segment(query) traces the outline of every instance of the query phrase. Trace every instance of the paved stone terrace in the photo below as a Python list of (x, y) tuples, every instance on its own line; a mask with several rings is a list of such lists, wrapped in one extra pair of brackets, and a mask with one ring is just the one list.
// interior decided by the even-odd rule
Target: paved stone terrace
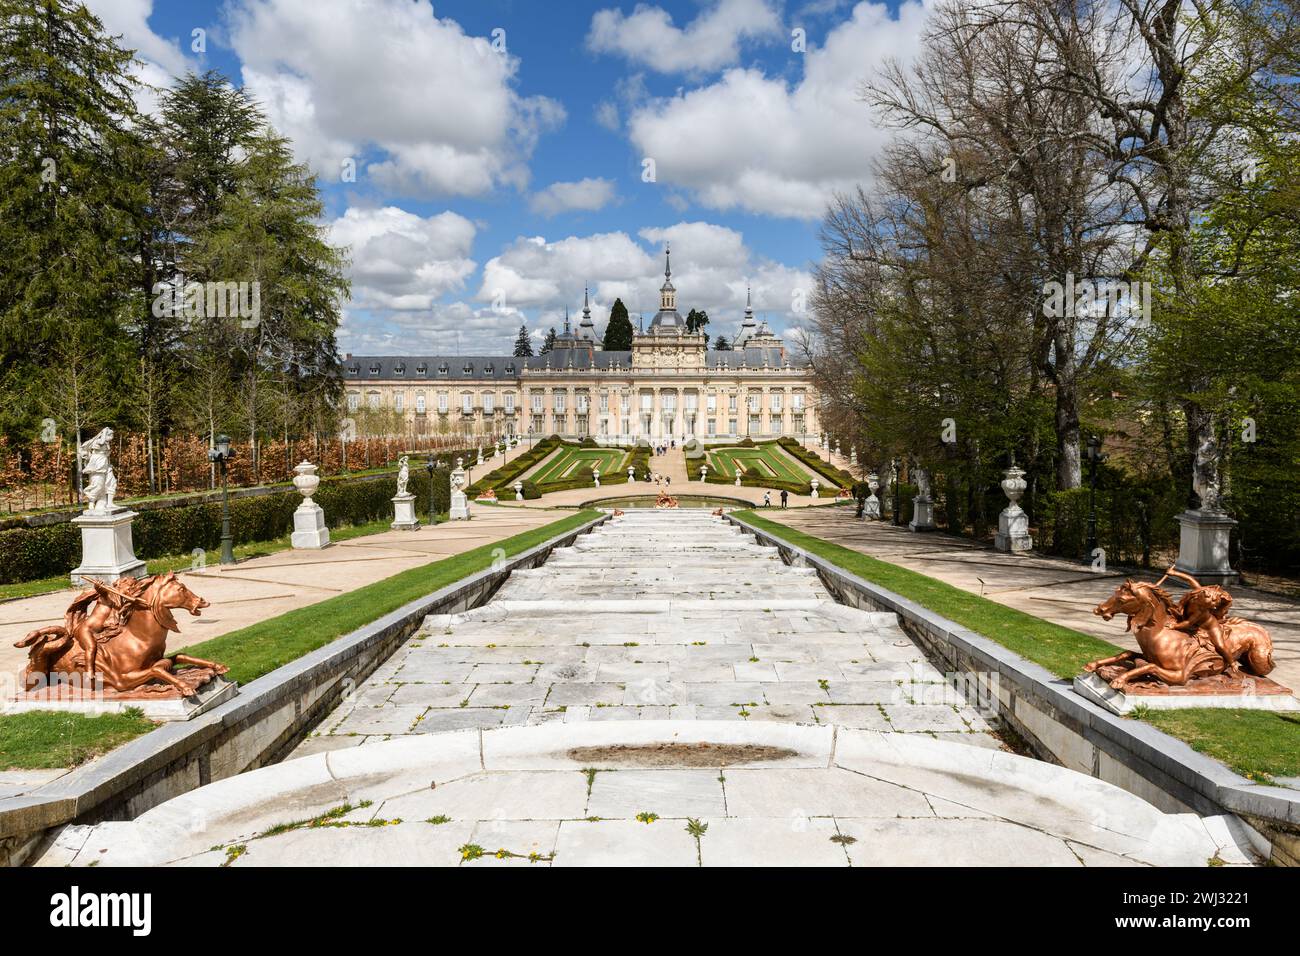
[[(763, 516), (834, 543), (919, 572), (1041, 618), (1088, 633), (1128, 649), (1137, 649), (1136, 640), (1125, 630), (1123, 617), (1107, 622), (1091, 613), (1126, 577), (1154, 581), (1162, 575), (1159, 571), (1112, 570), (1108, 573), (1094, 572), (1082, 564), (1035, 553), (1012, 555), (997, 552), (972, 540), (942, 533), (915, 533), (886, 522), (855, 520), (852, 508), (784, 510), (774, 508), (761, 511)], [(1234, 598), (1232, 613), (1268, 627), (1274, 643), (1275, 670), (1270, 677), (1300, 692), (1300, 602), (1240, 585), (1228, 587)], [(1182, 585), (1172, 579), (1164, 585), (1176, 599), (1183, 593)]]
[(421, 631), (366, 681), (285, 762), (199, 788), (130, 821), (66, 828), (38, 861), (40, 865), (947, 865), (1244, 865), (1253, 861), (1248, 842), (1228, 818), (1165, 813), (1108, 783), (1005, 751), (981, 716), (953, 694), (889, 616), (837, 606), (811, 571), (786, 567), (775, 552), (705, 511), (630, 512), (559, 550), (539, 569), (514, 573), (490, 603), (463, 614), (431, 616)]
[(421, 632), (382, 667), (324, 724), (323, 734), (304, 743), (303, 751), (362, 742), (366, 738), (563, 721), (658, 719), (767, 720), (929, 733), (981, 746), (999, 747), (982, 717), (953, 694), (891, 616), (836, 605), (812, 570), (787, 567), (776, 552), (705, 511), (631, 511), (556, 553), (540, 568), (515, 573), (489, 603), (468, 613), (431, 617)]

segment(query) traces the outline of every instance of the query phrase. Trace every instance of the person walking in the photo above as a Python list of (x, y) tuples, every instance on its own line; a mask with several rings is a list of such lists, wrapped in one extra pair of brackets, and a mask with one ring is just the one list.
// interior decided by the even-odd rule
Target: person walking
[(788, 490), (782, 489), (780, 493), (780, 507), (785, 510), (788, 506)]
[(771, 500), (770, 491), (765, 490), (763, 500), (763, 508), (770, 508), (771, 504)]

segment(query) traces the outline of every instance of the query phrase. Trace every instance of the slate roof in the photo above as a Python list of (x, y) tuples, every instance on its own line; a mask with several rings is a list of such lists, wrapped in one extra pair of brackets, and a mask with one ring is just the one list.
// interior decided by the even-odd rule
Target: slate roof
[[(631, 372), (631, 351), (589, 351), (584, 348), (558, 350), (544, 355), (521, 358), (509, 356), (349, 356), (342, 361), (344, 382), (393, 381), (432, 382), (505, 381), (518, 379), (524, 368), (532, 372), (592, 369), (609, 372)], [(750, 370), (763, 367), (765, 358), (770, 368), (780, 368), (783, 364), (781, 350), (774, 348), (749, 348), (729, 351), (707, 350), (706, 368), (739, 369), (743, 365)], [(786, 356), (793, 367), (802, 367), (807, 364), (805, 358), (787, 352)]]

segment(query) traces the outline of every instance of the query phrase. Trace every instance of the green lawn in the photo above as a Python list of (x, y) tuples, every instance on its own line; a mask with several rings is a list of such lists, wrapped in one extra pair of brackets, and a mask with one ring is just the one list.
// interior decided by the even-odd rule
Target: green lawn
[(730, 447), (709, 449), (706, 454), (711, 473), (718, 474), (733, 480), (738, 467), (742, 468), (744, 473), (752, 476), (808, 484), (812, 477), (795, 459), (785, 454), (774, 442), (751, 447)]
[(629, 452), (618, 448), (579, 448), (568, 446), (563, 446), (537, 470), (530, 480), (539, 485), (566, 480), (575, 477), (575, 473), (584, 466), (593, 466), (599, 469), (603, 476), (620, 471), (626, 471)]
[[(600, 512), (587, 510), (571, 514), (541, 527), (398, 574), (350, 592), (278, 616), (186, 648), (187, 653), (222, 662), (230, 667), (229, 677), (244, 685), (410, 602), (491, 566), (499, 548), (508, 558), (599, 516)], [(0, 716), (0, 769), (70, 766), (153, 728), (152, 723), (142, 720), (97, 723), (95, 718), (44, 711), (20, 715)], [(66, 738), (77, 745), (59, 743)]]
[(1195, 750), (1222, 762), (1244, 777), (1266, 783), (1277, 777), (1300, 777), (1300, 714), (1250, 710), (1210, 708), (1191, 708), (1182, 710), (1142, 712), (1140, 719), (1165, 732), (1190, 744)]
[(39, 711), (0, 717), (0, 770), (16, 769), (44, 769), (75, 766), (154, 728), (154, 724), (136, 713), (113, 714), (91, 717), (75, 714)]
[[(1121, 650), (1108, 642), (1001, 605), (914, 571), (856, 552), (746, 511), (735, 515), (856, 575), (888, 589), (986, 637), (1059, 676), (1069, 679), (1082, 673), (1083, 663)], [(1249, 710), (1198, 708), (1174, 711), (1144, 711), (1139, 718), (1183, 741), (1249, 779), (1267, 781), (1275, 777), (1300, 776), (1300, 715)]]

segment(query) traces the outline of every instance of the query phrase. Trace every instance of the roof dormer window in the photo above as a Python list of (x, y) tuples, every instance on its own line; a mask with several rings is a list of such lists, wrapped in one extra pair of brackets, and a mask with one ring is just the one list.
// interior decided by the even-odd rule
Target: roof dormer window
[(473, 368), (472, 363), (466, 362), (463, 366), (462, 370), (465, 375), (473, 375)]
[(515, 374), (516, 370), (516, 365), (512, 362), (507, 364), (504, 370), (506, 374)]
[(484, 367), (483, 371), (485, 375), (490, 375), (494, 373), (494, 363), (487, 363)]
[(438, 370), (438, 374), (445, 375), (449, 373), (449, 367), (447, 363), (444, 362), (439, 365)]
[(348, 374), (353, 375), (358, 375), (360, 371), (359, 365), (352, 365), (347, 368)]
[(379, 374), (381, 370), (380, 365), (376, 362), (371, 364), (369, 368), (370, 374), (375, 375)]
[(426, 363), (422, 362), (417, 365), (416, 370), (417, 374), (422, 375), (427, 375), (428, 367)]
[(404, 375), (405, 371), (405, 367), (404, 363), (399, 362), (394, 366), (393, 371), (395, 375)]

